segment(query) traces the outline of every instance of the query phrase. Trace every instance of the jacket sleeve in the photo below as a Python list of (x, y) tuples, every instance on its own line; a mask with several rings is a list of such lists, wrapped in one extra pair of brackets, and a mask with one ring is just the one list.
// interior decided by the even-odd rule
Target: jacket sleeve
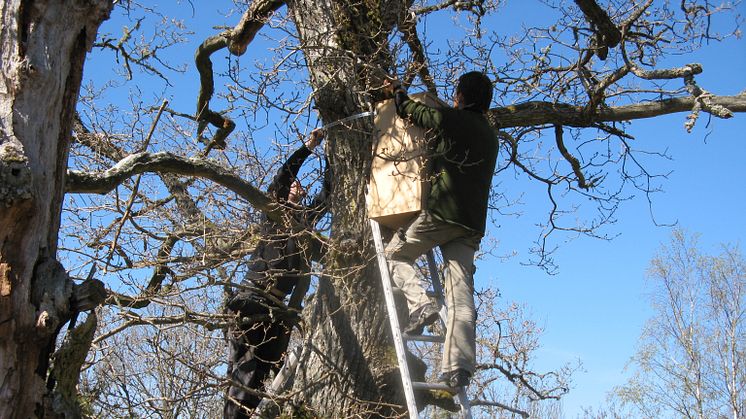
[(416, 101), (410, 99), (403, 89), (398, 89), (395, 93), (395, 102), (397, 114), (402, 118), (407, 119), (416, 125), (427, 129), (436, 128), (440, 128), (443, 119), (443, 115), (441, 111)]
[(287, 201), (289, 194), (291, 185), (296, 180), (299, 170), (311, 152), (304, 144), (290, 156), (278, 171), (268, 188), (269, 194), (279, 201)]

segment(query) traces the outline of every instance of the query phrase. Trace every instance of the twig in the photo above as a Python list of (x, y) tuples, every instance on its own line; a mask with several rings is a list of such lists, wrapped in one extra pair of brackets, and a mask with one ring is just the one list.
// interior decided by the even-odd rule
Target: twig
[[(104, 272), (106, 272), (117, 245), (118, 238), (124, 225), (130, 216), (132, 206), (138, 192), (140, 182), (142, 175), (138, 175), (135, 181), (132, 192), (127, 204), (123, 215), (118, 225), (112, 240), (111, 246), (104, 263)], [(140, 152), (144, 152), (148, 147), (153, 134), (163, 112), (168, 103), (165, 99), (159, 109), (153, 122)]]

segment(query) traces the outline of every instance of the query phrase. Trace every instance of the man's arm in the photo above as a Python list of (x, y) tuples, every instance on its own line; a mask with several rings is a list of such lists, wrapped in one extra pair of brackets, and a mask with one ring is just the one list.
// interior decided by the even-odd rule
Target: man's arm
[(397, 114), (404, 119), (408, 119), (416, 125), (427, 129), (440, 127), (442, 122), (443, 116), (441, 112), (437, 109), (416, 101), (410, 99), (405, 89), (395, 79), (383, 88), (390, 89), (394, 97)]
[(290, 156), (278, 171), (268, 188), (268, 192), (276, 199), (280, 201), (287, 201), (292, 183), (297, 179), (297, 175), (301, 167), (307, 158), (311, 155), (312, 151), (323, 139), (323, 132), (318, 129), (312, 132), (301, 147)]

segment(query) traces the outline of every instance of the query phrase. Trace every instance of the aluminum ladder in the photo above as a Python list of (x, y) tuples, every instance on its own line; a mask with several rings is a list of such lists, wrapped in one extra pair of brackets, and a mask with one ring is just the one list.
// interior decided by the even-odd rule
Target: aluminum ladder
[[(420, 341), (440, 343), (444, 343), (444, 337), (440, 336), (424, 335), (413, 336), (402, 333), (396, 309), (388, 261), (386, 257), (382, 238), (379, 223), (371, 219), (370, 221), (385, 298), (389, 321), (393, 337), (404, 389), (410, 419), (420, 418), (415, 399), (414, 390), (437, 390), (449, 392), (453, 390), (444, 384), (423, 382), (412, 382), (407, 361), (405, 341)], [(441, 323), (441, 330), (445, 330), (445, 323), (447, 316), (447, 310), (444, 303), (444, 295), (435, 260), (432, 250), (427, 253), (428, 268), (435, 297), (441, 308), (439, 315)], [(462, 388), (457, 394), (457, 400), (460, 407), (459, 417), (463, 419), (472, 419), (471, 411), (465, 388)]]

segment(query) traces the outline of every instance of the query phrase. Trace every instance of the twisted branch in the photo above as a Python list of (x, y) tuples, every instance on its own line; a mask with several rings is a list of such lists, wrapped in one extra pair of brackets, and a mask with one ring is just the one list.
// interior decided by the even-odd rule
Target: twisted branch
[(195, 64), (200, 76), (200, 90), (198, 96), (196, 118), (198, 122), (197, 135), (200, 137), (208, 125), (212, 125), (218, 129), (208, 144), (204, 154), (208, 154), (212, 148), (224, 149), (226, 145), (226, 139), (235, 127), (235, 123), (217, 112), (210, 109), (209, 103), (214, 93), (214, 81), (212, 63), (210, 58), (212, 54), (226, 47), (233, 55), (240, 56), (245, 52), (249, 44), (275, 11), (286, 3), (282, 0), (262, 0), (252, 2), (249, 8), (243, 15), (239, 23), (232, 29), (206, 39), (198, 48), (195, 54)]

